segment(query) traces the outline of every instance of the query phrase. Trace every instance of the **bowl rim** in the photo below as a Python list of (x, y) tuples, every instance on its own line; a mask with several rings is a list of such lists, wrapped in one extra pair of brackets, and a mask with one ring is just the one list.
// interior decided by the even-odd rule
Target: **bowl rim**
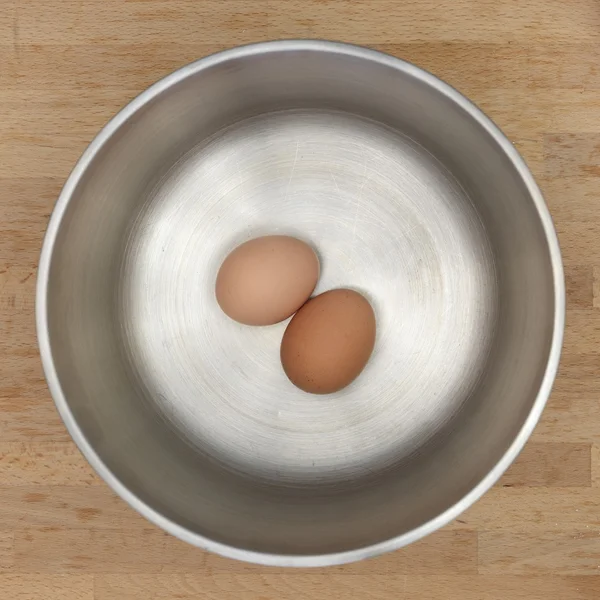
[[(102, 479), (128, 504), (151, 522), (178, 538), (200, 548), (230, 558), (269, 566), (318, 567), (337, 565), (372, 557), (403, 547), (424, 537), (452, 521), (473, 504), (495, 484), (521, 451), (538, 421), (549, 397), (558, 368), (563, 340), (565, 317), (565, 284), (559, 243), (551, 217), (541, 192), (526, 164), (513, 145), (495, 124), (473, 103), (451, 86), (432, 74), (406, 61), (378, 51), (346, 43), (321, 40), (278, 40), (239, 46), (204, 57), (178, 69), (149, 87), (118, 112), (100, 131), (85, 150), (68, 177), (54, 208), (45, 234), (38, 268), (35, 305), (37, 336), (44, 373), (52, 397), (65, 426), (82, 453)], [(71, 197), (87, 168), (103, 146), (124, 123), (141, 108), (170, 87), (198, 72), (232, 60), (270, 53), (299, 51), (323, 52), (361, 59), (400, 71), (432, 87), (464, 110), (492, 137), (509, 160), (525, 185), (536, 208), (547, 242), (553, 276), (554, 294), (554, 313), (552, 337), (546, 368), (530, 412), (512, 443), (488, 474), (457, 502), (432, 519), (405, 533), (371, 545), (341, 552), (305, 555), (274, 554), (244, 549), (219, 542), (194, 532), (166, 517), (138, 497), (114, 475), (102, 460), (77, 423), (62, 388), (53, 358), (48, 326), (47, 293), (53, 251), (60, 226)]]

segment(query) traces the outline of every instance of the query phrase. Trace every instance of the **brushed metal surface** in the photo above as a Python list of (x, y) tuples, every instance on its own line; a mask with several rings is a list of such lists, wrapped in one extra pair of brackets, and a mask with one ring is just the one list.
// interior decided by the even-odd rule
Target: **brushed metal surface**
[[(217, 459), (252, 476), (296, 484), (348, 480), (387, 467), (414, 453), (451, 419), (471, 393), (485, 366), (496, 322), (496, 283), (491, 250), (476, 209), (459, 185), (435, 158), (410, 140), (374, 122), (338, 113), (295, 111), (260, 116), (234, 126), (184, 155), (154, 190), (132, 230), (125, 254), (121, 284), (122, 322), (129, 361), (147, 392), (168, 420), (194, 444)], [(267, 328), (253, 328), (234, 323), (223, 314), (214, 297), (215, 276), (225, 256), (244, 240), (268, 233), (285, 233), (305, 240), (318, 250), (323, 269), (315, 294), (337, 287), (356, 287), (370, 299), (376, 312), (379, 333), (374, 353), (365, 371), (352, 386), (325, 398), (308, 395), (291, 384), (280, 367), (279, 346), (287, 321)]]
[[(39, 268), (37, 317), (42, 358), (51, 391), (70, 432), (94, 467), (121, 496), (154, 522), (190, 543), (236, 558), (280, 565), (325, 565), (355, 560), (408, 544), (453, 519), (492, 485), (523, 447), (545, 404), (557, 368), (564, 323), (564, 288), (558, 243), (544, 201), (521, 158), (493, 124), (457, 92), (414, 66), (368, 50), (325, 42), (276, 42), (232, 50), (194, 63), (155, 85), (117, 115), (87, 150), (66, 184), (49, 226)], [(324, 398), (307, 395), (289, 384), (279, 364), (279, 343), (286, 323), (256, 329), (231, 322), (217, 307), (213, 284), (222, 259), (240, 242), (265, 233), (285, 233), (304, 239), (317, 249), (323, 266), (317, 293), (338, 286), (357, 288), (371, 300), (378, 320), (376, 348), (366, 369), (350, 387)]]

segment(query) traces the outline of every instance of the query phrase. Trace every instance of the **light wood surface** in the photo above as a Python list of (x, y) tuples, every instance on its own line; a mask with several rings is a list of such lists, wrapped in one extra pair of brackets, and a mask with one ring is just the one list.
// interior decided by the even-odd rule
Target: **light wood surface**
[[(8, 600), (123, 600), (144, 599), (285, 600), (310, 598), (400, 600), (591, 600), (600, 598), (600, 0), (0, 0), (0, 598)], [(241, 43), (285, 37), (322, 37), (361, 43), (409, 59), (437, 74), (474, 100), (504, 129), (524, 155), (544, 191), (556, 223), (565, 262), (568, 298), (567, 330), (560, 375), (543, 419), (520, 458), (494, 489), (451, 525), (409, 548), (365, 563), (325, 570), (289, 571), (245, 565), (205, 554), (163, 533), (136, 514), (101, 482), (75, 448), (58, 417), (44, 383), (36, 344), (33, 315), (36, 267), (44, 229), (58, 193), (71, 167), (93, 136), (116, 111), (148, 85), (183, 64), (214, 51)]]

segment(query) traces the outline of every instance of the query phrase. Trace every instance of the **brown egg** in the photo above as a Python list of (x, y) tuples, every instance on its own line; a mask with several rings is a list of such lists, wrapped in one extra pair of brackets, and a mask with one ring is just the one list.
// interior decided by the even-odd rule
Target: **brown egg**
[(297, 312), (288, 325), (284, 334), (281, 347), (281, 362), (286, 375), (295, 385), (304, 391), (319, 394), (332, 393), (345, 387), (359, 375), (367, 363), (374, 347), (376, 330), (375, 316), (371, 305), (360, 293), (347, 289), (336, 289), (321, 294), (311, 299)]
[(309, 245), (293, 237), (275, 235), (257, 238), (244, 243), (231, 252), (224, 261), (219, 271), (216, 282), (216, 298), (223, 311), (234, 320), (247, 325), (270, 325), (288, 318), (304, 304), (316, 286), (320, 269), (317, 255)]

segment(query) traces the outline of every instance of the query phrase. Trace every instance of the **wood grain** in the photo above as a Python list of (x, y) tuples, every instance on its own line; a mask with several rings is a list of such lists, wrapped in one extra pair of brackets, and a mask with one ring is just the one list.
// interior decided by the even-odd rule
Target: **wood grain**
[(136, 513), (128, 509), (125, 504), (103, 485), (99, 486), (75, 486), (59, 485), (53, 486), (45, 485), (25, 486), (14, 486), (0, 487), (0, 530), (10, 531), (16, 528), (38, 528), (48, 531), (64, 528), (71, 530), (94, 528), (101, 529), (118, 528), (136, 531), (149, 527), (147, 522)]
[(600, 532), (591, 530), (578, 530), (574, 529), (567, 532), (541, 532), (533, 536), (526, 532), (485, 531), (479, 534), (479, 572), (483, 574), (540, 575), (597, 575), (600, 571)]
[(473, 43), (523, 41), (532, 42), (532, 38), (538, 42), (551, 41), (597, 41), (600, 36), (600, 9), (594, 0), (580, 0), (568, 3), (558, 0), (547, 0), (543, 3), (514, 0), (463, 0), (456, 2), (378, 0), (371, 2), (348, 0), (279, 0), (271, 3), (268, 15), (269, 34), (273, 37), (287, 37), (292, 33), (300, 37), (350, 38), (355, 42), (364, 44), (400, 41), (408, 42), (439, 41), (457, 41)]
[(102, 485), (101, 481), (81, 454), (71, 442), (0, 442), (0, 489), (12, 486), (18, 487), (50, 485), (57, 486)]
[[(429, 600), (596, 600), (600, 593), (600, 2), (593, 0), (142, 0), (0, 0), (0, 598), (14, 600), (189, 600), (193, 598), (261, 600), (303, 598)], [(288, 571), (233, 562), (190, 547), (156, 529), (130, 509), (101, 482), (75, 448), (56, 413), (44, 381), (37, 350), (34, 323), (35, 278), (41, 241), (53, 204), (70, 169), (92, 137), (118, 109), (153, 82), (178, 67), (204, 55), (240, 43), (287, 37), (323, 37), (364, 44), (415, 62), (451, 83), (482, 107), (505, 130), (529, 164), (548, 201), (562, 245), (567, 293), (567, 327), (559, 377), (539, 426), (519, 459), (487, 495), (449, 526), (406, 549), (362, 563), (328, 569)]]
[(0, 574), (0, 597), (14, 600), (95, 600), (94, 589), (94, 581), (92, 576), (71, 575), (5, 574)]
[(561, 577), (480, 576), (476, 577), (450, 575), (446, 577), (418, 576), (388, 577), (383, 587), (381, 578), (367, 574), (359, 578), (346, 576), (319, 576), (303, 574), (290, 575), (249, 575), (232, 577), (215, 575), (102, 575), (96, 579), (97, 600), (134, 600), (141, 597), (150, 600), (195, 600), (200, 597), (212, 600), (237, 600), (241, 598), (280, 598), (284, 600), (295, 600), (299, 598), (330, 598), (334, 600), (385, 600), (390, 597), (399, 600), (425, 600), (453, 598), (464, 600), (547, 600), (551, 598), (567, 598), (571, 600), (591, 600), (599, 592), (593, 577)]

